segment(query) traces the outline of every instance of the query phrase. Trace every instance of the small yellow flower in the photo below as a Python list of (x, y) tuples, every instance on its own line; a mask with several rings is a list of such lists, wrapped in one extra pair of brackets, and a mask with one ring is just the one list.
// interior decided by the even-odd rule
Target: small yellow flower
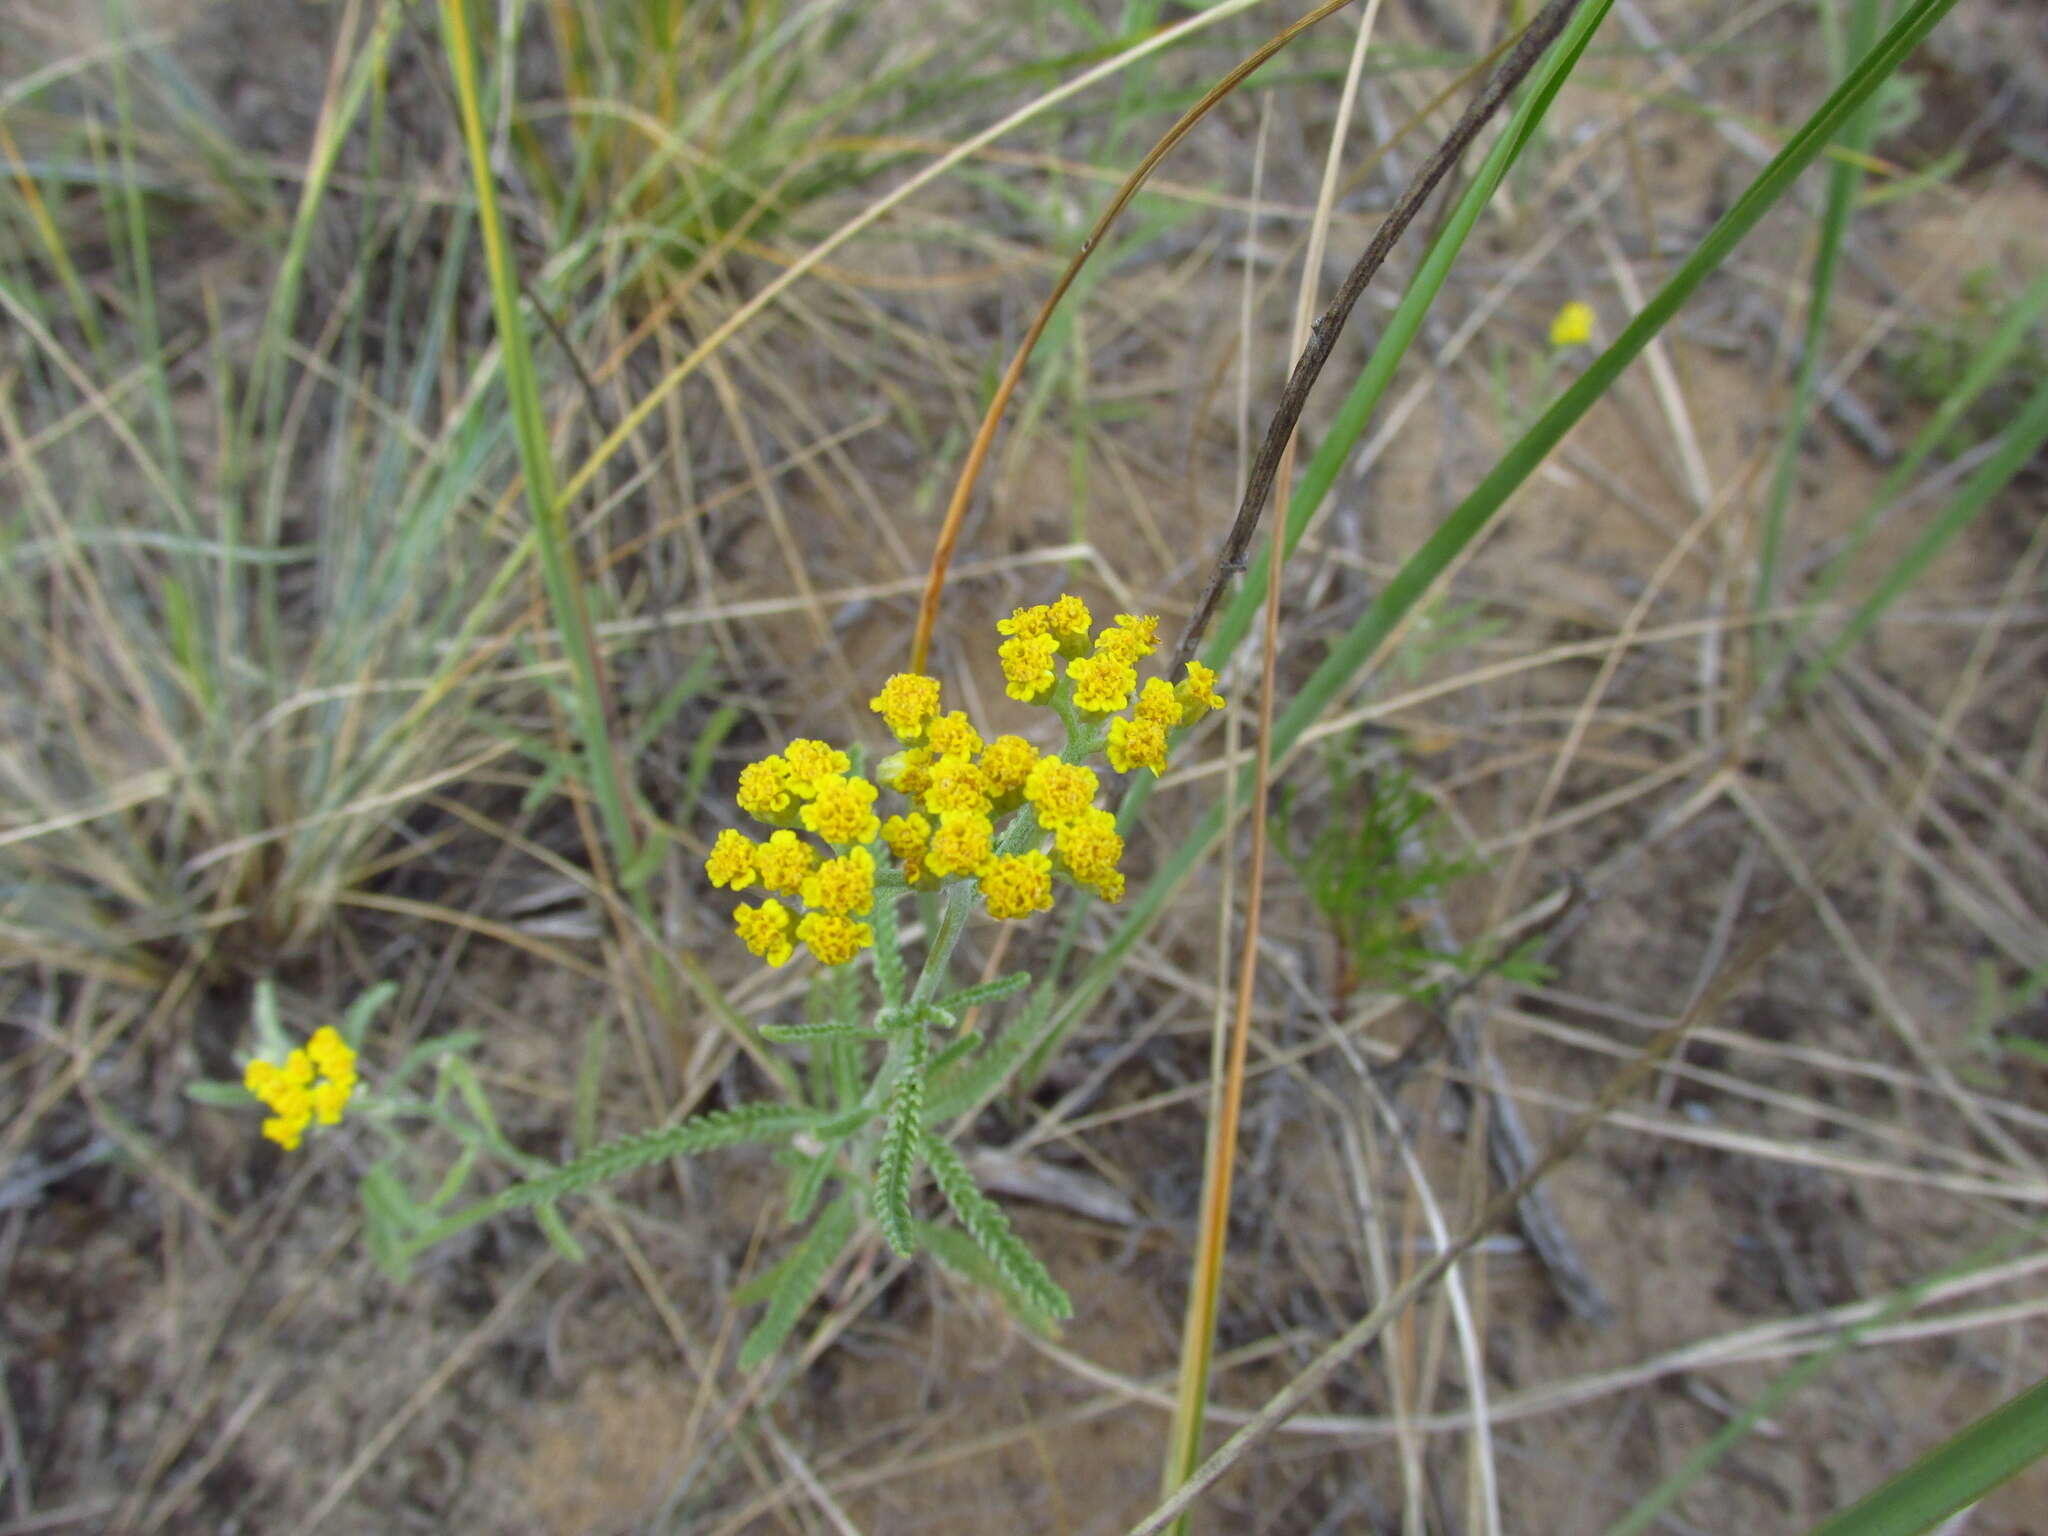
[(964, 711), (955, 711), (931, 722), (927, 729), (926, 742), (930, 750), (940, 758), (951, 757), (972, 758), (982, 751), (983, 740), (978, 731), (973, 727)]
[(872, 926), (837, 914), (813, 912), (805, 915), (797, 926), (797, 935), (822, 965), (835, 966), (849, 962), (873, 942)]
[(855, 847), (846, 855), (825, 861), (801, 886), (802, 900), (812, 909), (842, 916), (863, 916), (872, 909), (876, 863), (865, 847)]
[(761, 821), (773, 824), (787, 822), (796, 799), (788, 780), (788, 766), (780, 755), (772, 755), (743, 767), (739, 780), (736, 800), (741, 810)]
[(262, 1125), (262, 1134), (286, 1151), (298, 1149), (309, 1126), (316, 1120), (323, 1125), (338, 1125), (358, 1083), (355, 1052), (331, 1025), (317, 1030), (304, 1047), (291, 1050), (283, 1066), (258, 1058), (245, 1066), (243, 1085), (271, 1112)]
[(1013, 805), (1039, 755), (1029, 742), (1020, 736), (1005, 734), (989, 744), (982, 754), (979, 765), (989, 793), (998, 804), (1008, 801)]
[(877, 765), (876, 774), (883, 784), (914, 801), (921, 800), (931, 782), (932, 752), (926, 747), (905, 750), (885, 758)]
[(923, 808), (934, 815), (963, 812), (986, 813), (990, 808), (989, 786), (980, 767), (965, 757), (942, 757), (932, 766), (930, 783), (923, 797)]
[(1081, 599), (1070, 594), (1062, 594), (1046, 611), (1046, 627), (1066, 655), (1077, 656), (1087, 651), (1093, 621), (1089, 609)]
[(1059, 653), (1059, 643), (1050, 633), (1041, 633), (1007, 640), (998, 647), (998, 655), (1005, 677), (1005, 691), (1008, 697), (1027, 703), (1039, 703), (1050, 693), (1057, 681), (1054, 662)]
[(1198, 661), (1189, 661), (1186, 678), (1175, 690), (1176, 696), (1182, 707), (1181, 725), (1191, 725), (1213, 710), (1221, 710), (1225, 705), (1225, 700), (1214, 692), (1217, 672)]
[(1049, 633), (1049, 609), (1044, 605), (1036, 605), (1028, 608), (1022, 607), (1014, 609), (1011, 618), (997, 621), (997, 630), (1003, 635), (1026, 639)]
[(773, 967), (779, 967), (791, 958), (794, 948), (791, 938), (792, 914), (779, 901), (769, 898), (757, 906), (741, 905), (734, 910), (735, 931), (750, 951)]
[(1114, 649), (1133, 662), (1150, 655), (1158, 648), (1158, 616), (1118, 613), (1113, 624), (1097, 637), (1097, 649), (1102, 650)]
[(754, 864), (761, 884), (768, 890), (780, 895), (795, 895), (818, 863), (817, 853), (792, 830), (783, 829), (774, 832), (767, 842), (754, 848)]
[(357, 1080), (356, 1053), (333, 1026), (321, 1026), (308, 1041), (305, 1050), (313, 1066), (327, 1079), (351, 1088)]
[(1134, 664), (1100, 646), (1094, 655), (1071, 660), (1067, 666), (1067, 675), (1075, 682), (1074, 703), (1079, 710), (1097, 715), (1115, 712), (1126, 707), (1137, 681)]
[(1020, 855), (995, 857), (980, 874), (979, 886), (992, 916), (999, 919), (1022, 919), (1034, 912), (1050, 909), (1052, 902), (1051, 862), (1043, 852), (1032, 851)]
[(1146, 680), (1132, 709), (1134, 719), (1152, 721), (1168, 728), (1181, 724), (1184, 709), (1172, 685), (1163, 678), (1156, 677)]
[(917, 886), (926, 878), (926, 852), (930, 842), (932, 825), (924, 815), (914, 812), (906, 816), (893, 816), (884, 821), (881, 828), (881, 838), (901, 864), (906, 884)]
[(960, 812), (941, 815), (925, 857), (925, 868), (931, 875), (942, 878), (954, 875), (978, 875), (992, 859), (993, 829), (989, 816), (975, 812)]
[(870, 708), (882, 716), (893, 733), (904, 742), (914, 742), (922, 735), (926, 724), (940, 712), (940, 684), (936, 679), (916, 673), (903, 673), (890, 677), (878, 695), (870, 701)]
[(816, 784), (825, 777), (846, 774), (852, 765), (847, 753), (833, 748), (823, 741), (811, 739), (796, 739), (789, 744), (782, 756), (786, 766), (785, 773), (789, 786), (798, 796), (807, 798), (814, 794)]
[(719, 833), (705, 865), (707, 875), (714, 888), (729, 888), (736, 892), (745, 890), (756, 877), (755, 844), (743, 834), (727, 828)]
[(1154, 719), (1119, 719), (1111, 723), (1107, 744), (1107, 755), (1112, 766), (1118, 773), (1127, 773), (1138, 767), (1150, 768), (1156, 778), (1167, 766), (1167, 728)]
[(1563, 305), (1553, 320), (1549, 334), (1550, 343), (1555, 349), (1585, 344), (1591, 340), (1596, 316), (1591, 304), (1575, 300)]
[(1055, 834), (1055, 850), (1064, 869), (1077, 884), (1093, 889), (1107, 900), (1116, 901), (1122, 895), (1123, 877), (1118, 865), (1124, 851), (1124, 841), (1116, 829), (1116, 817), (1106, 809), (1092, 809), (1058, 828)]
[(1055, 757), (1046, 756), (1039, 759), (1027, 776), (1024, 792), (1026, 800), (1034, 807), (1042, 826), (1056, 829), (1076, 819), (1091, 809), (1099, 781), (1095, 771), (1083, 765), (1070, 765)]
[(862, 778), (834, 774), (818, 779), (812, 800), (801, 807), (800, 816), (805, 827), (835, 847), (869, 843), (879, 832), (879, 820), (871, 810), (878, 793), (875, 785)]

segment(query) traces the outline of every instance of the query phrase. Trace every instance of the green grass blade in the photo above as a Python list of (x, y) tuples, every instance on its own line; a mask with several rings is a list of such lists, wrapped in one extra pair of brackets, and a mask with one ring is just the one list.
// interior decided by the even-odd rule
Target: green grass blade
[(1848, 1509), (1812, 1529), (1808, 1536), (1914, 1536), (1977, 1500), (2048, 1453), (2048, 1381), (2042, 1381), (1986, 1415)]
[(1924, 573), (1929, 565), (1967, 528), (2001, 490), (2048, 442), (2048, 380), (2044, 380), (2018, 415), (2008, 425), (1995, 452), (1984, 461), (1884, 577), (1824, 652), (1801, 672), (1795, 687), (1802, 692), (1812, 688), (1881, 617), (1894, 601)]
[[(1862, 176), (1862, 158), (1867, 151), (1872, 129), (1872, 113), (1867, 103), (1844, 122), (1840, 143), (1845, 152), (1831, 163), (1818, 242), (1812, 268), (1804, 344), (1771, 485), (1761, 543), (1754, 608), (1768, 609), (1775, 591), (1785, 515), (1814, 402), (1815, 386), (1824, 352), (1836, 273)], [(1846, 55), (1850, 60), (1864, 57), (1875, 37), (1879, 18), (1878, 0), (1854, 0)]]

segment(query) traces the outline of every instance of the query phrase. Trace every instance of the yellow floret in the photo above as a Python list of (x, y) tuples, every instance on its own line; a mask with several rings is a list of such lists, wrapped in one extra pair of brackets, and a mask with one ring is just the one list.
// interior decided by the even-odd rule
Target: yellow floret
[(1096, 654), (1114, 656), (1127, 663), (1134, 664), (1157, 649), (1159, 619), (1155, 616), (1142, 616), (1119, 613), (1114, 624), (1104, 628), (1096, 638)]
[(351, 1086), (356, 1081), (355, 1052), (333, 1026), (323, 1026), (310, 1037), (305, 1048), (314, 1066), (327, 1078)]
[(756, 873), (756, 846), (749, 838), (735, 830), (727, 829), (719, 833), (705, 865), (707, 875), (714, 888), (729, 888), (736, 892), (743, 891), (754, 881)]
[(846, 774), (851, 765), (847, 753), (833, 748), (823, 741), (800, 738), (791, 742), (782, 754), (788, 786), (799, 796), (807, 798), (814, 794), (817, 783), (826, 777)]
[(819, 861), (814, 849), (792, 830), (777, 830), (765, 843), (754, 848), (754, 863), (760, 882), (767, 890), (782, 895), (795, 895)]
[(927, 727), (926, 742), (930, 750), (940, 758), (951, 757), (972, 758), (982, 750), (983, 740), (978, 731), (973, 727), (964, 711), (956, 711), (934, 721)]
[(1111, 723), (1107, 744), (1107, 755), (1112, 766), (1117, 772), (1124, 773), (1140, 767), (1149, 768), (1156, 777), (1167, 767), (1167, 728), (1154, 719), (1119, 719)]
[(1162, 678), (1155, 677), (1146, 680), (1132, 709), (1134, 719), (1155, 721), (1162, 726), (1170, 728), (1181, 723), (1185, 711), (1172, 685)]
[(999, 919), (1022, 919), (1034, 912), (1050, 909), (1052, 902), (1051, 863), (1043, 852), (1032, 851), (1020, 855), (995, 857), (980, 874), (979, 886), (992, 916)]
[(989, 744), (983, 752), (979, 765), (990, 795), (999, 803), (1020, 795), (1030, 771), (1037, 761), (1039, 754), (1023, 737), (1005, 734)]
[(792, 914), (780, 902), (770, 898), (756, 906), (741, 905), (734, 909), (735, 931), (751, 952), (772, 966), (779, 967), (790, 959), (794, 949), (791, 938)]
[(1583, 344), (1591, 340), (1596, 313), (1588, 303), (1574, 300), (1563, 305), (1552, 322), (1549, 337), (1552, 346), (1558, 348)]
[(901, 741), (912, 742), (920, 738), (927, 723), (939, 713), (941, 688), (937, 679), (915, 673), (903, 673), (890, 677), (878, 695), (869, 701), (871, 709), (882, 716), (891, 730)]
[(1091, 714), (1107, 714), (1126, 708), (1137, 680), (1134, 663), (1100, 647), (1094, 655), (1075, 659), (1068, 663), (1067, 674), (1075, 682), (1074, 703), (1077, 708)]
[(1029, 608), (1021, 607), (1014, 609), (1010, 618), (997, 621), (997, 628), (1000, 634), (1020, 638), (1029, 638), (1049, 633), (1049, 609), (1044, 605), (1035, 605)]
[(296, 1150), (301, 1144), (308, 1120), (275, 1116), (265, 1119), (262, 1126), (262, 1134), (286, 1151)]
[(878, 792), (875, 785), (862, 778), (830, 775), (818, 780), (813, 800), (801, 807), (800, 815), (804, 826), (831, 844), (841, 847), (871, 842), (879, 832), (879, 821), (872, 809)]
[(871, 926), (837, 914), (812, 912), (804, 916), (797, 926), (797, 935), (822, 965), (835, 966), (852, 960), (874, 941)]
[(1085, 602), (1070, 594), (1062, 594), (1046, 611), (1046, 627), (1066, 655), (1077, 656), (1087, 651), (1093, 620)]
[(1124, 841), (1116, 829), (1115, 816), (1106, 809), (1093, 809), (1058, 828), (1055, 835), (1055, 850), (1064, 869), (1077, 884), (1094, 889), (1108, 900), (1116, 901), (1122, 893), (1123, 877), (1117, 866), (1124, 851)]
[(846, 855), (823, 862), (813, 874), (803, 882), (801, 893), (805, 904), (812, 909), (845, 916), (862, 916), (871, 910), (874, 895), (875, 861), (865, 847), (855, 847)]
[(920, 800), (930, 784), (933, 755), (929, 749), (920, 747), (903, 751), (885, 758), (877, 765), (876, 776), (881, 783), (915, 801)]
[(309, 1088), (317, 1075), (312, 1062), (304, 1048), (291, 1050), (282, 1069), (281, 1076), (284, 1083), (295, 1088)]
[(905, 883), (916, 887), (926, 878), (926, 852), (931, 838), (931, 823), (924, 815), (914, 812), (906, 816), (893, 816), (883, 822), (880, 835), (902, 866)]
[(954, 875), (978, 875), (988, 864), (992, 856), (993, 826), (987, 815), (974, 812), (942, 814), (925, 857), (925, 867), (932, 875), (942, 878)]
[(1218, 673), (1198, 661), (1190, 661), (1187, 666), (1187, 677), (1175, 690), (1176, 696), (1182, 707), (1181, 725), (1191, 725), (1213, 710), (1221, 710), (1225, 705), (1225, 700), (1213, 691)]
[(990, 809), (989, 787), (980, 767), (965, 757), (943, 757), (932, 767), (930, 784), (923, 797), (923, 808), (934, 815), (962, 812), (985, 813)]
[(736, 800), (741, 810), (761, 821), (771, 823), (785, 823), (790, 820), (795, 797), (788, 780), (788, 767), (781, 755), (772, 755), (743, 767), (739, 780)]
[(1027, 703), (1040, 703), (1058, 682), (1053, 662), (1059, 654), (1059, 643), (1051, 634), (1041, 633), (1008, 639), (998, 647), (998, 655), (1005, 677), (1005, 691), (1008, 697)]
[(1057, 758), (1048, 756), (1039, 759), (1027, 776), (1024, 794), (1036, 811), (1041, 825), (1055, 830), (1091, 810), (1099, 781), (1095, 772), (1086, 766), (1068, 764)]
[(315, 1117), (320, 1124), (331, 1126), (339, 1123), (353, 1090), (353, 1080), (328, 1079), (317, 1085), (311, 1092), (311, 1106)]

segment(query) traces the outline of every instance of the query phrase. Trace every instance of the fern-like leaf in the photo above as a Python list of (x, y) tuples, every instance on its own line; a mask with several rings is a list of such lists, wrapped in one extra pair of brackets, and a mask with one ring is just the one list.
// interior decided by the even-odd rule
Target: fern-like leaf
[(836, 1022), (824, 1022), (793, 1025), (761, 1025), (758, 1031), (764, 1039), (778, 1043), (806, 1043), (842, 1039), (876, 1039), (874, 1032), (861, 1025)]
[(910, 1209), (910, 1183), (915, 1172), (922, 1129), (926, 1080), (930, 1049), (929, 1036), (921, 1027), (907, 1037), (907, 1059), (889, 1098), (887, 1125), (877, 1161), (874, 1190), (874, 1216), (885, 1239), (897, 1254), (907, 1257), (916, 1251)]
[(951, 1146), (938, 1136), (927, 1134), (922, 1137), (924, 1157), (944, 1197), (967, 1232), (1010, 1285), (1048, 1316), (1061, 1320), (1072, 1316), (1072, 1301), (1012, 1229), (1002, 1209), (979, 1189), (965, 1164)]
[(1001, 1088), (1041, 1039), (1052, 1020), (1050, 986), (1041, 986), (1025, 1009), (981, 1057), (961, 1063), (933, 1086), (927, 1113), (928, 1125), (978, 1109)]
[(832, 1264), (840, 1256), (854, 1230), (854, 1207), (851, 1199), (843, 1195), (825, 1209), (788, 1261), (776, 1268), (777, 1281), (764, 1314), (743, 1343), (738, 1362), (742, 1370), (753, 1370), (781, 1347), (820, 1288)]
[(1031, 972), (1019, 971), (959, 991), (941, 1000), (938, 1006), (956, 1017), (964, 1013), (967, 1009), (1000, 1000), (1021, 991), (1031, 983)]
[(518, 1208), (554, 1202), (567, 1195), (673, 1156), (692, 1154), (743, 1143), (778, 1140), (814, 1125), (819, 1117), (812, 1111), (788, 1105), (762, 1104), (708, 1112), (672, 1126), (629, 1135), (602, 1146), (545, 1175), (513, 1185), (436, 1223), (406, 1244), (404, 1254), (414, 1255), (477, 1223)]
[(1055, 1339), (1059, 1334), (1058, 1321), (1040, 1308), (1032, 1298), (1012, 1284), (963, 1229), (957, 1226), (920, 1222), (915, 1223), (915, 1232), (921, 1248), (973, 1285), (995, 1293), (1012, 1316), (1042, 1336)]

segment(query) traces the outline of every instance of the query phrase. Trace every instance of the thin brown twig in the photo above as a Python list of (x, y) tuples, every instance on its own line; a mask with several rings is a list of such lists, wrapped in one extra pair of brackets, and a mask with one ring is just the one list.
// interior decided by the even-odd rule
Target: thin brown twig
[(963, 463), (934, 547), (913, 641), (910, 670), (923, 672), (951, 557), (964, 524), (967, 507), (1008, 402), (1022, 378), (1023, 371), (1051, 317), (1107, 231), (1162, 160), (1201, 119), (1242, 82), (1307, 29), (1354, 1), (1327, 0), (1267, 41), (1214, 86), (1166, 132), (1130, 174), (1100, 216), (1043, 303), (997, 387)]
[(1247, 552), (1275, 482), (1281, 458), (1291, 440), (1308, 397), (1356, 303), (1434, 190), (1483, 128), (1528, 75), (1571, 18), (1581, 0), (1551, 0), (1522, 33), (1502, 63), (1453, 128), (1413, 178), (1311, 330), (1310, 337), (1287, 382), (1248, 479), (1244, 495), (1220, 555), (1168, 670), (1178, 672), (1194, 655), (1227, 582), (1245, 569)]

